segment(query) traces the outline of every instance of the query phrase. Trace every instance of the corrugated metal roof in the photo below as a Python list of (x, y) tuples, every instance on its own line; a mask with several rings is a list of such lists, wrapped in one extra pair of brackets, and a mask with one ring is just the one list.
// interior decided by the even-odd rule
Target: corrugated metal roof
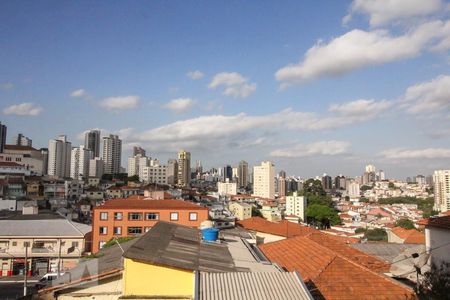
[(140, 237), (138, 241), (124, 253), (124, 257), (149, 263), (154, 264), (190, 270), (195, 270), (211, 272), (219, 272), (238, 271), (234, 264), (233, 259), (225, 244), (215, 243), (205, 243), (201, 241), (201, 235), (200, 230), (168, 222), (159, 221), (153, 228)]
[(62, 218), (54, 218), (52, 219), (4, 219), (0, 220), (0, 236), (23, 236), (46, 237), (55, 237), (76, 236), (83, 237), (84, 235), (92, 230), (91, 226), (79, 223), (72, 222)]
[(292, 300), (308, 300), (313, 299), (311, 295), (299, 277), (293, 272), (270, 272), (264, 273), (234, 272), (228, 273), (200, 273), (200, 291), (199, 300)]

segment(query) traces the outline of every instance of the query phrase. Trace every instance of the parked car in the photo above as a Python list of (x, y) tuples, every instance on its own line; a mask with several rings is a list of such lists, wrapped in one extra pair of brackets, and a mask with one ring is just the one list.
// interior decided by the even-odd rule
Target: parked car
[[(35, 286), (37, 289), (41, 289), (51, 284), (53, 280), (57, 278), (59, 274), (55, 273), (46, 273), (35, 285)], [(60, 273), (60, 276), (64, 274), (62, 273)]]

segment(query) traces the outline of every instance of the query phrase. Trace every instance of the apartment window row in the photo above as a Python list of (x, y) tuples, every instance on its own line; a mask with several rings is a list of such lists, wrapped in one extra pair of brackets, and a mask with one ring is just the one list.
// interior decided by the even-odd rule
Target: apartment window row
[[(128, 214), (128, 220), (133, 221), (138, 221), (143, 219), (143, 215), (145, 216), (145, 220), (159, 220), (159, 213), (155, 212), (149, 212), (144, 214), (139, 212), (131, 212), (129, 213)], [(198, 219), (198, 213), (196, 212), (189, 212), (189, 220), (192, 221), (197, 221)], [(171, 212), (170, 215), (170, 219), (171, 221), (175, 221), (179, 220), (179, 213), (177, 212)], [(114, 220), (122, 220), (123, 218), (123, 213), (121, 212), (114, 212)], [(100, 215), (100, 220), (108, 220), (108, 212), (101, 212)]]

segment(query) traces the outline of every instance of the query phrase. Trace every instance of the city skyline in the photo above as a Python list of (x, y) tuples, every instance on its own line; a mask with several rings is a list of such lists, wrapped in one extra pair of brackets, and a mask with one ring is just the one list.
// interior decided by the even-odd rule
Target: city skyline
[[(0, 76), (1, 123), (8, 126), (8, 140), (20, 133), (32, 139), (34, 148), (46, 147), (50, 139), (63, 133), (74, 147), (83, 144), (85, 131), (99, 128), (104, 136), (116, 133), (123, 141), (122, 166), (125, 166), (134, 146), (140, 146), (162, 161), (173, 158), (180, 149), (192, 152), (192, 161), (201, 159), (205, 166), (216, 167), (245, 160), (254, 166), (267, 159), (274, 162), (276, 170), (307, 177), (324, 174), (361, 175), (364, 166), (370, 163), (386, 171), (388, 177), (402, 178), (419, 174), (430, 175), (437, 169), (447, 169), (450, 162), (449, 121), (450, 82), (448, 56), (450, 34), (443, 29), (449, 26), (448, 5), (444, 0), (404, 2), (400, 10), (370, 7), (364, 1), (322, 2), (320, 6), (312, 2), (276, 4), (228, 3), (198, 4), (147, 2), (108, 5), (104, 3), (2, 3), (0, 13), (4, 22), (0, 34), (5, 37), (0, 52), (6, 58)], [(341, 47), (352, 49), (351, 56), (338, 52)]]

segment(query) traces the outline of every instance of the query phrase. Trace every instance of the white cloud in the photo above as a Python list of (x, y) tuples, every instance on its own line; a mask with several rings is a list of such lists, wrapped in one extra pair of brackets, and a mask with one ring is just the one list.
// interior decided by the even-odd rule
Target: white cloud
[(194, 80), (198, 80), (204, 77), (204, 73), (200, 72), (202, 71), (196, 70), (194, 71), (190, 71), (186, 74), (190, 79)]
[(379, 26), (394, 21), (398, 22), (403, 19), (408, 19), (414, 17), (426, 16), (438, 12), (444, 8), (443, 2), (440, 0), (354, 0), (350, 7), (350, 13), (344, 17), (343, 22), (344, 24), (351, 20), (353, 14), (357, 13), (364, 14), (369, 16), (369, 21), (371, 26)]
[(248, 78), (247, 78), (236, 72), (223, 72), (215, 75), (212, 80), (208, 86), (211, 89), (215, 89), (219, 87), (223, 86), (224, 88), (223, 94), (227, 96), (238, 97), (244, 98), (247, 97), (256, 91), (256, 84), (249, 82)]
[(450, 37), (450, 20), (446, 23), (439, 21), (435, 21), (422, 24), (416, 28), (407, 32), (403, 35), (395, 36), (391, 35), (387, 30), (382, 30), (366, 31), (357, 29), (349, 31), (343, 35), (333, 39), (327, 43), (319, 42), (307, 51), (301, 63), (289, 65), (278, 70), (275, 75), (276, 79), (281, 82), (283, 87), (296, 83), (302, 83), (306, 81), (328, 76), (336, 76), (369, 66), (381, 64), (414, 57), (419, 55), (426, 50), (445, 50), (446, 44), (441, 44), (445, 39)]
[(365, 117), (375, 117), (385, 111), (392, 106), (392, 102), (386, 101), (387, 100), (378, 101), (372, 100), (360, 99), (355, 101), (349, 102), (342, 104), (334, 104), (330, 106), (329, 111), (334, 112), (340, 113), (344, 115), (351, 116), (359, 116), (363, 115)]
[(15, 105), (12, 105), (8, 107), (3, 110), (3, 113), (7, 115), (30, 116), (36, 116), (40, 114), (43, 110), (41, 107), (36, 106), (32, 103), (28, 102), (19, 104)]
[(381, 152), (380, 155), (386, 158), (391, 159), (423, 159), (444, 158), (450, 158), (450, 149), (446, 148), (435, 148), (415, 149), (395, 148), (393, 149), (389, 149)]
[(178, 114), (184, 113), (186, 112), (194, 105), (195, 101), (189, 98), (177, 98), (179, 99), (174, 99), (167, 103), (168, 104), (163, 105), (163, 108), (169, 109)]
[(325, 155), (329, 156), (347, 154), (350, 147), (350, 142), (331, 140), (329, 141), (322, 141), (316, 142), (309, 144), (299, 144), (291, 148), (277, 149), (271, 152), (270, 155), (275, 157), (279, 157), (292, 158), (314, 156)]
[(0, 84), (0, 89), (5, 90), (9, 90), (14, 88), (14, 84), (10, 82), (6, 82), (8, 83), (4, 83)]
[(80, 98), (80, 97), (84, 97), (88, 96), (87, 92), (83, 89), (79, 89), (72, 91), (70, 94), (71, 97)]
[(446, 75), (441, 75), (429, 81), (417, 84), (412, 86), (407, 89), (401, 101), (401, 106), (406, 109), (408, 113), (417, 114), (435, 112), (447, 112), (450, 108), (450, 76)]
[(115, 111), (131, 109), (135, 108), (138, 105), (140, 97), (138, 96), (131, 95), (129, 96), (121, 96), (105, 98), (105, 99), (101, 101), (99, 105), (104, 108), (108, 110)]

